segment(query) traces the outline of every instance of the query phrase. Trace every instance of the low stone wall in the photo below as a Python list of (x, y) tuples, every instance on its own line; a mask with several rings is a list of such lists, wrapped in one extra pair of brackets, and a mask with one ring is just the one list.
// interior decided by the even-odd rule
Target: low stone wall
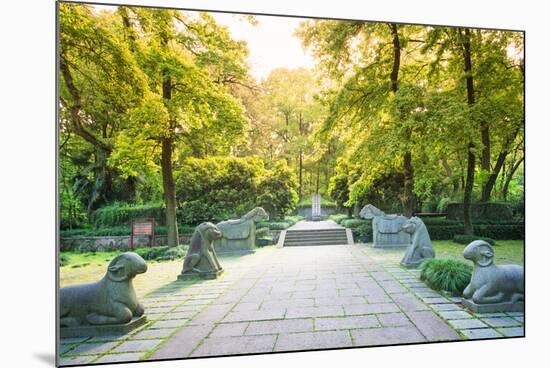
[[(61, 251), (77, 251), (82, 252), (105, 251), (120, 251), (129, 250), (130, 236), (109, 236), (87, 237), (81, 236), (83, 237), (69, 237), (60, 239), (60, 247)], [(145, 236), (134, 236), (134, 247), (145, 247), (150, 245), (149, 237)], [(155, 235), (155, 245), (158, 246), (166, 245), (167, 239), (167, 235)], [(181, 244), (189, 244), (192, 234), (179, 234)], [(277, 230), (270, 230), (270, 233), (273, 239), (273, 243), (276, 244), (281, 231)]]
[[(130, 236), (102, 236), (98, 237), (78, 237), (60, 238), (60, 247), (61, 251), (78, 251), (85, 252), (114, 250), (121, 251), (130, 249), (129, 245), (130, 241)], [(144, 247), (150, 245), (150, 239), (146, 236), (134, 236), (134, 247)], [(167, 235), (155, 235), (155, 245), (158, 246), (166, 245), (167, 239)], [(180, 234), (180, 244), (189, 244), (192, 234)]]

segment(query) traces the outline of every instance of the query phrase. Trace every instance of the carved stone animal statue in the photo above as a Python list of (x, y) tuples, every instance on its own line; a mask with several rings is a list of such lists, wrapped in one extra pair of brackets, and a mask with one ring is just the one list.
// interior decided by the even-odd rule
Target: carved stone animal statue
[(222, 233), (222, 238), (215, 241), (215, 248), (219, 251), (240, 251), (245, 250), (249, 251), (256, 248), (255, 239), (256, 226), (255, 225), (256, 222), (268, 220), (269, 216), (264, 209), (260, 207), (256, 207), (240, 218), (241, 219), (224, 221), (217, 224), (217, 226)]
[(411, 242), (406, 251), (401, 263), (402, 266), (411, 268), (416, 267), (422, 263), (426, 259), (435, 257), (435, 252), (433, 248), (429, 234), (425, 225), (421, 219), (417, 217), (410, 217), (402, 226), (402, 231), (403, 231), (411, 235)]
[(474, 263), (474, 267), (470, 283), (465, 289), (463, 293), (463, 297), (477, 304), (515, 303), (524, 300), (524, 267), (517, 265), (494, 265), (494, 251), (492, 246), (484, 240), (475, 240), (465, 247), (463, 254), (464, 258), (470, 260)]
[(218, 260), (212, 243), (217, 239), (221, 238), (222, 234), (216, 225), (209, 222), (205, 222), (197, 226), (191, 239), (190, 246), (184, 261), (182, 273), (181, 275), (189, 275), (193, 274), (197, 275), (208, 274), (216, 275), (221, 273), (223, 270)]
[(147, 272), (146, 262), (137, 253), (127, 252), (117, 256), (109, 263), (106, 275), (100, 281), (69, 286), (60, 289), (60, 327), (74, 327), (84, 325), (124, 324), (130, 322), (133, 317), (139, 317), (143, 315), (144, 311), (142, 304), (138, 302), (132, 281), (135, 276)]

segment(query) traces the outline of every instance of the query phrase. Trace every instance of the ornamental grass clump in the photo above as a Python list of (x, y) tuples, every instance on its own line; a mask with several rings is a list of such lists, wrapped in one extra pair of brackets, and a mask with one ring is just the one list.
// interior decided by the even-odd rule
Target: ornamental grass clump
[(425, 282), (434, 290), (441, 290), (449, 292), (454, 295), (461, 295), (463, 291), (469, 283), (471, 278), (473, 268), (468, 264), (458, 261), (450, 259), (429, 259), (422, 263), (421, 270), (420, 279)]

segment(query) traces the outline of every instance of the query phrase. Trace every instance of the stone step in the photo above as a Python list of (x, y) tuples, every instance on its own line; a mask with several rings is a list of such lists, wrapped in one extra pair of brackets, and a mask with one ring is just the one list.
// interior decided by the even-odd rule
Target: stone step
[(284, 245), (295, 244), (313, 244), (317, 243), (330, 244), (347, 244), (347, 239), (314, 239), (310, 240), (297, 240), (285, 241)]
[(325, 242), (318, 241), (314, 242), (295, 242), (289, 243), (285, 242), (284, 246), (286, 247), (295, 246), (314, 246), (343, 245), (347, 245), (347, 241), (333, 242), (335, 241)]
[(303, 238), (305, 239), (310, 238), (330, 238), (334, 237), (339, 238), (341, 237), (346, 238), (346, 233), (344, 232), (345, 233), (331, 234), (288, 234), (287, 232), (286, 239)]
[(340, 238), (318, 238), (298, 239), (285, 239), (285, 244), (290, 243), (304, 242), (308, 243), (317, 242), (324, 242), (343, 243), (347, 243), (347, 238), (343, 237), (338, 237)]
[(290, 230), (286, 232), (284, 246), (308, 246), (331, 245), (346, 245), (348, 242), (345, 228), (335, 227), (337, 228), (313, 229), (308, 229)]
[(345, 236), (347, 231), (343, 230), (345, 231), (341, 231), (321, 232), (313, 231), (305, 233), (301, 232), (297, 232), (289, 231), (286, 232), (286, 236), (322, 236), (320, 237), (327, 236), (339, 236), (337, 235)]

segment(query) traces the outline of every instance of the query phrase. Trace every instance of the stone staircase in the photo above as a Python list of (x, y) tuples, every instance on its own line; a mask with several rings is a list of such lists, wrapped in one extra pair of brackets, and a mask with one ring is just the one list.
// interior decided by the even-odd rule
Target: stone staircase
[(296, 230), (287, 230), (283, 245), (284, 247), (293, 246), (310, 246), (333, 245), (344, 245), (348, 244), (348, 239), (345, 228), (330, 228), (326, 229)]

